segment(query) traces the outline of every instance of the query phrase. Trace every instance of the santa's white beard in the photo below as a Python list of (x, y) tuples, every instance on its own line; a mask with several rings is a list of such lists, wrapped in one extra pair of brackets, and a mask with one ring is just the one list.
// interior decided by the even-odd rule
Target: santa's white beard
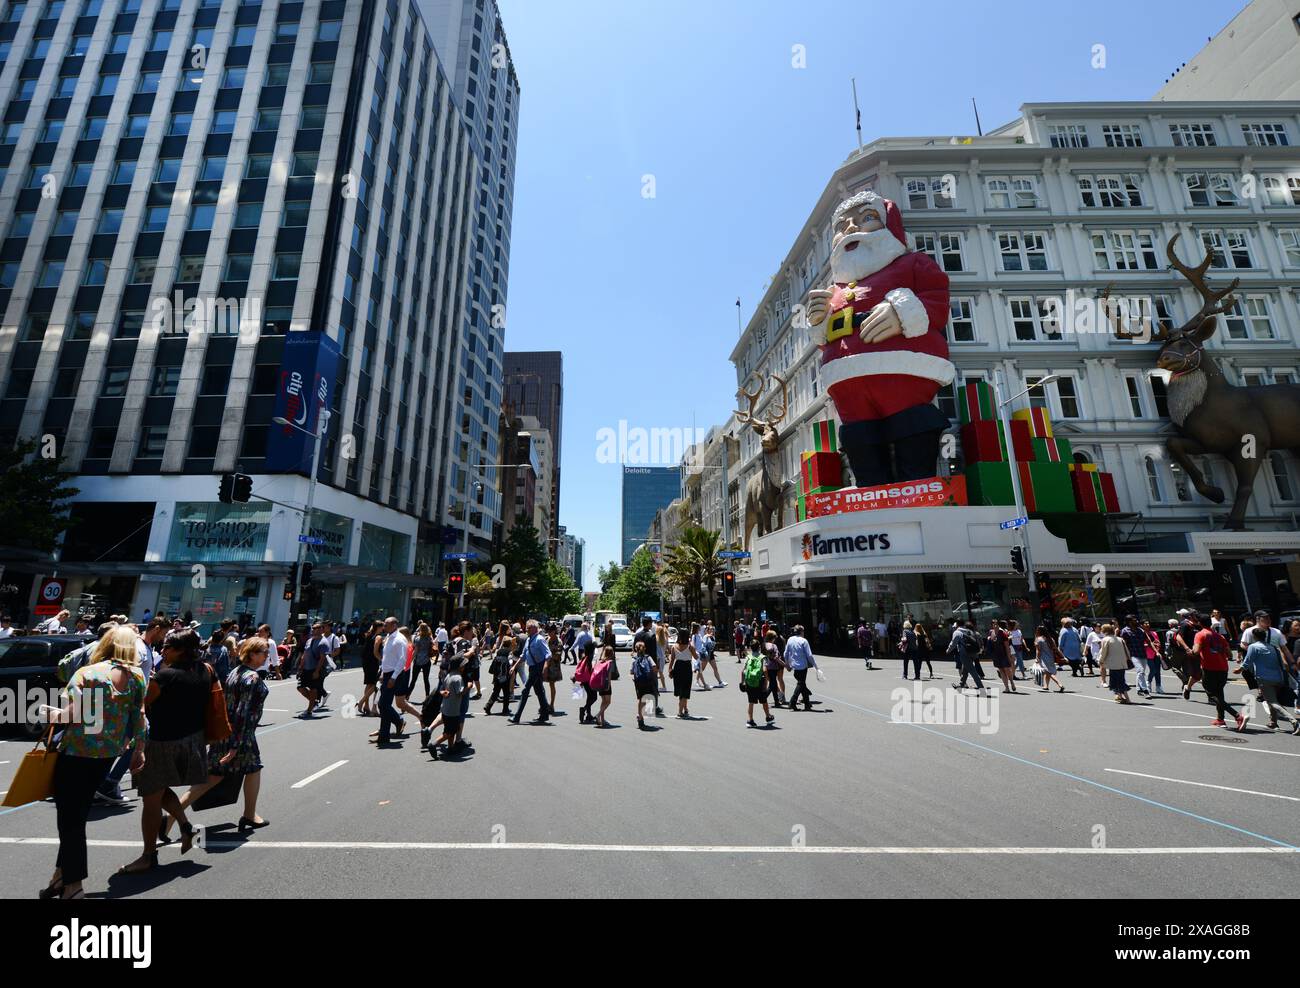
[[(838, 284), (860, 281), (881, 270), (894, 260), (907, 252), (902, 243), (886, 228), (875, 231), (851, 234), (843, 238), (833, 249), (831, 260), (832, 279)], [(853, 250), (845, 250), (852, 243), (858, 244)]]

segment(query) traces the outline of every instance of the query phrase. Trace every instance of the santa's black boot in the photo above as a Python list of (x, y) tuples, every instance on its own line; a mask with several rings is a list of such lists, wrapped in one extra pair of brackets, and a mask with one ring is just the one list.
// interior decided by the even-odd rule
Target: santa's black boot
[(914, 434), (896, 442), (894, 446), (894, 457), (898, 481), (919, 480), (936, 476), (937, 464), (944, 429), (935, 429), (925, 432)]
[(839, 430), (840, 446), (848, 458), (855, 485), (859, 487), (869, 487), (889, 483), (892, 478), (892, 466), (888, 441), (882, 436), (878, 421), (864, 421), (842, 424)]

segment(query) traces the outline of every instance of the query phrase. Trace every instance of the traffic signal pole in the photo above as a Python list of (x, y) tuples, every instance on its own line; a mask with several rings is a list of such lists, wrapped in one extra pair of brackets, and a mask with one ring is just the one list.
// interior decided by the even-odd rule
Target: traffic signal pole
[(294, 594), (290, 624), (296, 619), (296, 613), (301, 601), (303, 581), (304, 556), (307, 545), (302, 538), (310, 535), (310, 524), (318, 479), (318, 467), (322, 441), (331, 415), (328, 409), (322, 408), (320, 414), (320, 424), (314, 439), (309, 486), (298, 545), (297, 560), (294, 577)]

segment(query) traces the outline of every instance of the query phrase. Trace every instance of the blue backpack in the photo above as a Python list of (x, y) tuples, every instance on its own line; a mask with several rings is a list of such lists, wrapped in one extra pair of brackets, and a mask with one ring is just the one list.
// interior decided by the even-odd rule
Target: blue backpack
[(639, 682), (643, 682), (655, 679), (657, 676), (655, 664), (649, 657), (644, 655), (634, 660), (631, 671), (634, 681)]

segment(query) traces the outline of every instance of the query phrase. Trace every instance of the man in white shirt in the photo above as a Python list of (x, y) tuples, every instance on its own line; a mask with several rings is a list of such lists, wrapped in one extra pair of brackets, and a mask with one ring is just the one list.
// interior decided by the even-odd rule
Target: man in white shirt
[(11, 637), (15, 634), (15, 630), (13, 629), (11, 619), (7, 616), (0, 619), (0, 640)]
[[(1085, 641), (1084, 655), (1087, 666), (1087, 675), (1092, 676), (1094, 664), (1099, 664), (1100, 651), (1103, 640), (1102, 636), (1094, 629), (1090, 629)], [(1099, 686), (1104, 685), (1099, 682)]]
[(67, 634), (67, 629), (64, 623), (70, 616), (69, 610), (60, 610), (57, 615), (42, 622), (36, 628), (37, 633), (49, 635), (58, 635)]
[(449, 641), (449, 634), (443, 622), (439, 622), (435, 635), (436, 640), (440, 647), (440, 653), (444, 650)]
[[(1288, 667), (1294, 665), (1294, 659), (1286, 644), (1285, 638), (1278, 629), (1271, 627), (1271, 616), (1268, 611), (1260, 609), (1253, 614), (1257, 623), (1243, 632), (1240, 638), (1240, 643), (1243, 654), (1255, 641), (1254, 634), (1255, 628), (1263, 628), (1265, 632), (1265, 640), (1267, 644), (1277, 647)], [(1249, 689), (1257, 691), (1258, 685), (1252, 673), (1238, 666), (1236, 671), (1241, 673)]]
[(380, 696), (378, 705), (381, 725), (371, 740), (381, 747), (393, 746), (390, 738), (391, 726), (395, 724), (399, 735), (405, 734), (405, 721), (394, 709), (395, 698), (399, 678), (405, 669), (409, 642), (400, 632), (397, 617), (391, 616), (385, 620), (384, 627), (385, 640), (382, 648), (380, 672), (381, 681)]

